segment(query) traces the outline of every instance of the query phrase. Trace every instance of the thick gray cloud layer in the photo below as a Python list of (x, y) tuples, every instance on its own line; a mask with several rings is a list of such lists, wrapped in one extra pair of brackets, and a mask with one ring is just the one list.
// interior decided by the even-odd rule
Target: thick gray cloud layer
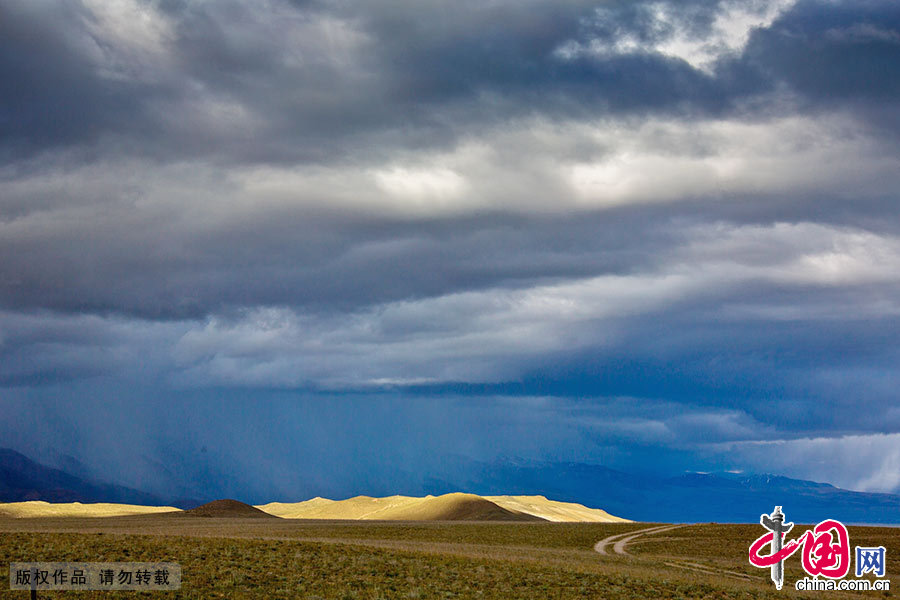
[[(523, 453), (545, 457), (561, 446), (572, 460), (598, 460), (661, 445), (705, 465), (763, 469), (773, 443), (794, 475), (815, 476), (866, 489), (895, 489), (890, 448), (900, 428), (897, 405), (900, 297), (900, 237), (896, 190), (900, 188), (900, 9), (893, 1), (483, 2), (464, 3), (280, 1), (0, 0), (0, 302), (0, 392), (9, 404), (41, 400), (50, 413), (59, 387), (77, 386), (70, 402), (135, 388), (135, 405), (172, 408), (155, 396), (212, 398), (221, 390), (293, 390), (307, 399), (347, 393), (424, 398), (476, 398), (495, 421), (511, 402), (541, 401), (496, 444), (514, 456), (518, 439), (549, 432)], [(844, 457), (830, 475), (813, 464), (815, 450), (843, 456), (850, 447), (866, 448), (857, 462)], [(439, 454), (448, 448), (412, 436), (407, 443)], [(422, 426), (437, 431), (442, 420), (429, 413)], [(88, 432), (68, 444), (93, 447)], [(473, 439), (473, 456), (491, 453)]]

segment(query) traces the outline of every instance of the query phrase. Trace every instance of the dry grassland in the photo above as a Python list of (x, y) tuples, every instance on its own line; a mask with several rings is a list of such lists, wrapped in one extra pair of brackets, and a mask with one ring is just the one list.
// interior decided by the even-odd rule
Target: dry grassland
[[(225, 519), (167, 515), (85, 519), (0, 519), (0, 578), (6, 578), (10, 561), (175, 561), (183, 566), (184, 582), (181, 592), (142, 594), (134, 592), (41, 593), (41, 598), (230, 598), (380, 599), (384, 598), (561, 599), (603, 598), (618, 599), (657, 598), (751, 599), (760, 598), (884, 598), (890, 594), (798, 593), (787, 587), (778, 593), (767, 579), (768, 574), (747, 565), (747, 546), (762, 531), (758, 525), (731, 525), (693, 526), (636, 539), (629, 549), (635, 556), (600, 556), (591, 549), (598, 539), (643, 528), (648, 524), (522, 522), (518, 523), (416, 523), (361, 521), (339, 522), (266, 519)], [(900, 530), (885, 528), (851, 528), (851, 544), (885, 545), (888, 549), (888, 577), (900, 570)], [(25, 598), (25, 593), (0, 589), (0, 597)], [(788, 564), (788, 585), (797, 575), (796, 564)]]

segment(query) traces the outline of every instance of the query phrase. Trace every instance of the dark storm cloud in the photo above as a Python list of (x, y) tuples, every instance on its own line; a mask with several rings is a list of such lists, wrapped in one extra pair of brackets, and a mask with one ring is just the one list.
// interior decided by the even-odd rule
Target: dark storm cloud
[(390, 5), (385, 10), (373, 10), (367, 30), (374, 32), (379, 40), (386, 76), (392, 84), (390, 99), (420, 110), (435, 104), (464, 100), (478, 117), (480, 96), (496, 102), (501, 114), (490, 114), (494, 119), (510, 112), (542, 110), (558, 114), (595, 115), (610, 111), (638, 112), (696, 104), (702, 106), (720, 106), (723, 94), (711, 80), (682, 62), (646, 51), (619, 55), (563, 58), (555, 54), (564, 44), (587, 36), (612, 43), (624, 34), (636, 34), (640, 39), (665, 36), (664, 32), (650, 31), (648, 7), (641, 3), (613, 4), (598, 17), (595, 3), (532, 4), (525, 11), (521, 5), (471, 3), (462, 8), (432, 7), (430, 14), (413, 5)]
[[(53, 2), (0, 2), (0, 378), (4, 399), (40, 403), (49, 415), (85, 403), (97, 410), (123, 399), (119, 422), (196, 401), (193, 426), (160, 416), (143, 430), (130, 454), (160, 489), (175, 482), (184, 494), (195, 477), (214, 494), (253, 489), (253, 494), (397, 491), (390, 482), (421, 490), (421, 471), (435, 468), (461, 439), (474, 459), (518, 451), (539, 458), (559, 452), (577, 460), (650, 455), (664, 448), (705, 461), (721, 444), (794, 443), (800, 476), (812, 440), (845, 435), (882, 440), (900, 429), (894, 394), (897, 384), (900, 240), (896, 210), (900, 154), (896, 148), (900, 13), (893, 2), (565, 2), (468, 3), (372, 2), (357, 6), (323, 2)], [(214, 445), (241, 428), (257, 394), (278, 406), (253, 419), (243, 439), (250, 456), (237, 470), (253, 482), (216, 483), (234, 457)], [(82, 416), (66, 450), (93, 452), (95, 464), (116, 450)], [(417, 472), (381, 471), (387, 484), (365, 474), (375, 460), (363, 456), (387, 426), (391, 439), (373, 444)], [(323, 444), (338, 440), (320, 465), (297, 475), (291, 465), (316, 450), (315, 442), (290, 442), (291, 426)], [(278, 433), (291, 452), (267, 459), (266, 423), (284, 417)], [(210, 453), (167, 475), (158, 461), (197, 453), (206, 445)], [(348, 480), (328, 488), (331, 470), (358, 461)], [(872, 471), (859, 484), (889, 490), (897, 483)], [(218, 399), (234, 396), (236, 404), (217, 413)], [(160, 449), (178, 439), (174, 455)], [(287, 476), (283, 490), (269, 482)]]
[[(4, 22), (2, 75), (11, 85), (3, 94), (4, 145), (9, 153), (86, 144), (103, 153), (105, 137), (108, 148), (171, 158), (180, 155), (224, 155), (247, 160), (322, 160), (332, 156), (376, 152), (380, 138), (367, 140), (359, 135), (384, 135), (396, 145), (444, 143), (480, 124), (538, 111), (559, 117), (693, 110), (703, 112), (723, 110), (734, 93), (728, 86), (679, 60), (650, 51), (561, 58), (554, 53), (567, 42), (587, 39), (612, 43), (625, 34), (646, 42), (670, 36), (677, 25), (702, 36), (706, 18), (686, 16), (715, 14), (715, 3), (699, 2), (678, 8), (679, 21), (661, 27), (645, 2), (605, 5), (601, 15), (592, 3), (485, 5), (479, 2), (449, 10), (439, 5), (372, 3), (354, 9), (272, 2), (262, 9), (235, 1), (213, 3), (163, 2), (156, 34), (136, 48), (133, 40), (110, 37), (109, 25), (79, 3), (7, 3)], [(397, 128), (407, 129), (406, 140), (388, 134)]]
[[(716, 16), (734, 5), (706, 0), (673, 4), (644, 2), (489, 4), (475, 2), (451, 9), (439, 4), (373, 2), (353, 9), (321, 3), (269, 2), (262, 8), (231, 0), (217, 3), (164, 2), (146, 39), (117, 38), (108, 24), (81, 3), (6, 3), (1, 71), (9, 85), (1, 99), (3, 143), (8, 153), (85, 145), (102, 154), (125, 151), (167, 159), (189, 155), (265, 162), (316, 161), (378, 155), (385, 144), (411, 147), (444, 145), (486, 124), (535, 113), (554, 118), (591, 118), (620, 114), (724, 115), (781, 84), (818, 101), (841, 102), (859, 97), (885, 101), (896, 91), (897, 8), (887, 1), (845, 4), (800, 2), (768, 28), (756, 29), (743, 56), (723, 55), (714, 71), (706, 72), (654, 46), (676, 38), (694, 41), (709, 38)], [(573, 43), (583, 51), (565, 52)]]
[(0, 77), (4, 83), (0, 99), (0, 136), (5, 162), (20, 158), (23, 152), (29, 153), (55, 147), (96, 142), (100, 135), (123, 128), (137, 134), (133, 127), (146, 121), (145, 100), (159, 90), (135, 81), (104, 78), (87, 55), (92, 51), (100, 51), (80, 25), (88, 16), (79, 2), (4, 2), (0, 10)]
[(754, 32), (740, 60), (729, 66), (736, 71), (775, 85), (782, 85), (796, 94), (804, 110), (813, 111), (843, 110), (858, 116), (861, 125), (873, 134), (897, 139), (900, 128), (900, 113), (896, 100), (900, 87), (900, 10), (896, 3), (877, 0), (848, 3), (823, 3), (805, 0), (798, 3), (768, 27)]
[[(809, 290), (782, 296), (779, 304), (787, 313), (788, 307), (805, 307), (780, 320), (769, 317), (717, 318), (724, 306), (754, 302), (746, 297), (725, 298), (668, 308), (663, 314), (644, 315), (626, 325), (627, 334), (614, 347), (561, 356), (540, 365), (515, 384), (484, 387), (484, 393), (516, 393), (565, 397), (586, 397), (599, 390), (614, 396), (652, 398), (662, 390), (667, 399), (710, 408), (731, 408), (774, 431), (815, 436), (836, 432), (891, 433), (900, 428), (898, 415), (889, 416), (895, 403), (894, 389), (899, 380), (893, 365), (898, 357), (896, 315), (856, 316), (858, 299), (846, 304), (844, 314), (801, 318), (801, 313), (814, 310), (808, 306), (810, 292), (826, 303), (829, 291)], [(766, 296), (769, 304), (780, 295), (779, 290), (758, 285), (751, 291)], [(746, 296), (748, 288), (733, 291), (734, 296)]]
[[(109, 220), (91, 211), (85, 228), (26, 236), (10, 235), (4, 243), (6, 260), (0, 266), (3, 305), (20, 311), (38, 307), (69, 313), (119, 313), (152, 319), (201, 318), (217, 311), (255, 305), (288, 305), (314, 311), (355, 310), (372, 304), (500, 286), (520, 287), (531, 282), (629, 271), (654, 261), (654, 255), (675, 237), (659, 223), (645, 222), (642, 214), (600, 219), (549, 218), (545, 219), (498, 217), (477, 220), (466, 218), (418, 223), (414, 230), (397, 221), (337, 221), (299, 213), (254, 219), (200, 236), (189, 235), (149, 218), (114, 216)], [(657, 245), (638, 249), (631, 246), (637, 231), (655, 237)], [(79, 253), (64, 252), (64, 248), (80, 248)]]
[(768, 27), (755, 31), (744, 54), (744, 60), (788, 84), (813, 103), (833, 106), (856, 100), (895, 104), (900, 88), (900, 7), (894, 2), (871, 0), (849, 3), (823, 3), (803, 0)]

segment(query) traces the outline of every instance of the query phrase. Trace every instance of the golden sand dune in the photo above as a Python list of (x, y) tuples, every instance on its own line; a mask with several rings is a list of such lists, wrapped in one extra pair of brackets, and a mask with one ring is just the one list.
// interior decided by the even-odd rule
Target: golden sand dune
[(414, 497), (394, 496), (379, 498), (360, 496), (340, 501), (318, 498), (298, 503), (272, 503), (258, 506), (261, 510), (283, 518), (316, 519), (384, 520), (415, 520), (534, 521), (541, 520), (567, 522), (628, 522), (598, 509), (591, 509), (579, 504), (551, 501), (542, 496), (499, 496), (483, 497), (471, 494), (455, 493), (439, 496)]
[(0, 503), (0, 517), (25, 518), (50, 517), (104, 517), (134, 515), (180, 511), (176, 508), (165, 506), (147, 506), (105, 503), (50, 503), (42, 501), (26, 501), (11, 503)]
[(318, 497), (307, 501), (296, 503), (272, 503), (256, 507), (271, 514), (285, 518), (328, 519), (346, 519), (355, 520), (384, 518), (377, 515), (385, 512), (408, 506), (418, 500), (423, 499), (404, 496), (393, 496), (381, 498), (375, 498), (367, 496), (359, 496), (341, 501), (336, 501)]
[(556, 501), (550, 500), (543, 496), (486, 496), (484, 498), (508, 510), (533, 515), (549, 521), (560, 522), (598, 522), (602, 523), (615, 522), (632, 522), (627, 519), (614, 516), (601, 509), (592, 509), (580, 504)]
[(457, 493), (440, 496), (413, 497), (403, 496), (393, 496), (382, 498), (360, 496), (341, 501), (336, 501), (320, 498), (294, 504), (276, 503), (258, 506), (263, 511), (286, 518), (364, 520), (496, 520), (505, 521), (540, 520), (530, 515), (506, 509), (477, 495)]
[(483, 496), (461, 493), (453, 493), (440, 496), (411, 497), (398, 495), (380, 498), (361, 496), (339, 501), (318, 498), (296, 503), (275, 502), (253, 507), (234, 500), (219, 500), (189, 511), (181, 511), (176, 508), (101, 503), (93, 504), (69, 503), (55, 504), (39, 501), (0, 504), (0, 517), (24, 518), (33, 517), (107, 517), (158, 513), (202, 517), (280, 517), (290, 519), (419, 521), (546, 521), (569, 522), (628, 522), (602, 510), (589, 508), (579, 504), (554, 501), (542, 496)]
[(391, 520), (458, 520), (491, 521), (520, 521), (541, 520), (531, 515), (512, 511), (501, 507), (496, 504), (477, 495), (458, 493), (454, 493), (435, 497), (412, 498), (410, 502), (403, 506), (396, 506), (374, 514), (369, 518)]

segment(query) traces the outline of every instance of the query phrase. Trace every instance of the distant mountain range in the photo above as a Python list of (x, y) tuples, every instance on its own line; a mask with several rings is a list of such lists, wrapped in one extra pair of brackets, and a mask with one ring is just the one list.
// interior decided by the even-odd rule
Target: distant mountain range
[(772, 475), (721, 473), (693, 473), (672, 477), (638, 476), (596, 465), (577, 463), (534, 463), (506, 461), (479, 465), (475, 475), (456, 481), (431, 480), (428, 493), (436, 494), (462, 488), (482, 495), (501, 494), (541, 494), (556, 500), (582, 503), (588, 506), (601, 508), (616, 516), (639, 521), (664, 522), (758, 522), (760, 514), (771, 512), (774, 505), (782, 505), (789, 519), (801, 523), (816, 523), (829, 517), (849, 523), (900, 524), (900, 495), (849, 491), (826, 484)]
[(153, 494), (123, 486), (103, 482), (99, 482), (73, 475), (65, 471), (40, 464), (11, 449), (0, 449), (0, 502), (17, 502), (33, 500), (41, 500), (49, 502), (101, 502), (159, 506), (174, 504)]
[[(799, 523), (814, 523), (831, 517), (849, 523), (900, 524), (900, 495), (847, 491), (831, 485), (773, 475), (751, 475), (726, 473), (704, 474), (685, 474), (675, 477), (638, 476), (596, 465), (577, 463), (539, 463), (504, 461), (493, 463), (467, 463), (454, 469), (457, 476), (428, 480), (424, 492), (435, 496), (463, 490), (483, 496), (523, 496), (542, 495), (557, 501), (579, 503), (627, 519), (656, 522), (757, 522), (760, 514), (771, 512), (774, 505), (782, 505), (789, 519)], [(164, 498), (124, 486), (94, 481), (37, 463), (13, 450), (0, 448), (0, 503), (39, 500), (51, 502), (102, 502), (192, 508), (201, 502)]]

